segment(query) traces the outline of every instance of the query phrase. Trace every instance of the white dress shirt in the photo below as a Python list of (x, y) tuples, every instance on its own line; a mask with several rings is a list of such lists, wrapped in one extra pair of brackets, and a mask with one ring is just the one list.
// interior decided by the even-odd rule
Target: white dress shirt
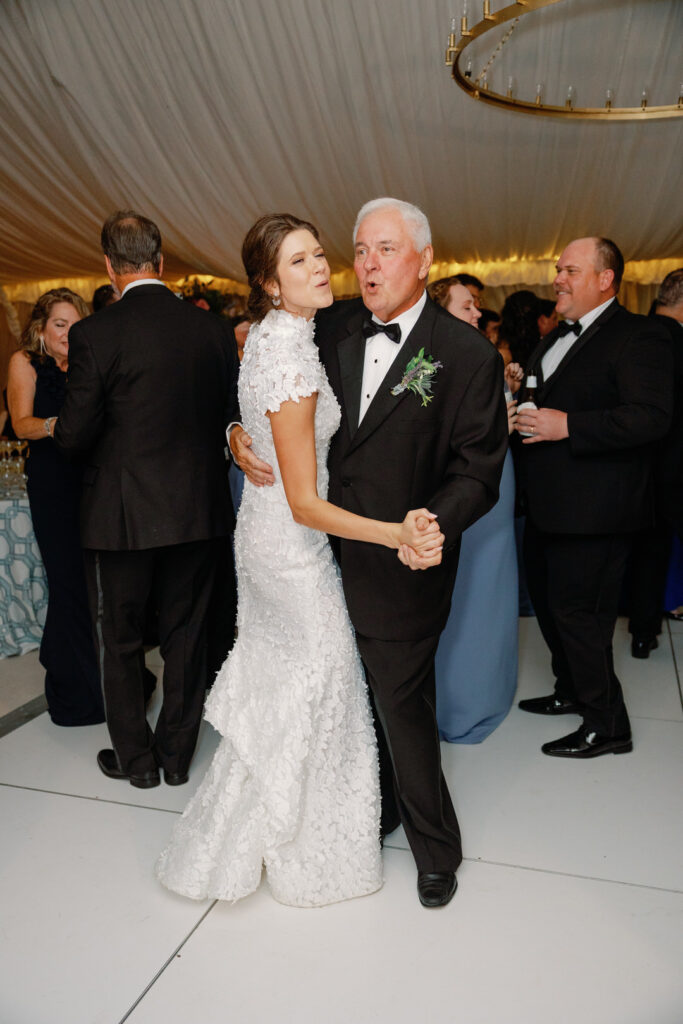
[[(404, 341), (406, 340), (416, 323), (425, 305), (427, 296), (425, 292), (417, 302), (402, 314), (386, 323), (399, 324), (401, 331), (401, 339), (398, 345), (384, 334), (380, 333), (366, 339), (366, 345), (363, 371), (359, 417), (359, 425), (362, 420)], [(373, 315), (372, 321), (381, 325), (382, 321)]]
[[(544, 382), (554, 373), (566, 354), (579, 339), (584, 332), (607, 308), (616, 299), (612, 297), (604, 303), (590, 311), (580, 318), (581, 332), (577, 335), (571, 332), (556, 340), (543, 356), (541, 363)], [(567, 319), (567, 323), (575, 323)]]
[(166, 287), (163, 281), (157, 278), (151, 278), (147, 279), (139, 279), (128, 283), (123, 290), (121, 294), (121, 298), (132, 288), (143, 285), (154, 284)]

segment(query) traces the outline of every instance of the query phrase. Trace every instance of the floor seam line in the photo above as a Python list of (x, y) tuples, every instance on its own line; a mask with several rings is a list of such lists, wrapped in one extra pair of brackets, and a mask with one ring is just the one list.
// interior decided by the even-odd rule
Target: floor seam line
[[(501, 867), (581, 880), (591, 881), (642, 889), (677, 895), (683, 895), (683, 890), (637, 882), (631, 882), (621, 879), (612, 879), (602, 876), (594, 876), (527, 865), (516, 864), (508, 862), (504, 862), (477, 857), (463, 857), (463, 863), (482, 864)], [(395, 852), (411, 855), (411, 851), (403, 847), (390, 845), (385, 842), (384, 849), (390, 849)]]
[(126, 1021), (156, 983), (169, 966), (216, 905), (219, 900), (214, 900), (189, 932), (157, 972), (129, 1009), (120, 1020), (117, 1024), (125, 1024)]
[(178, 810), (147, 805), (143, 805), (133, 802), (120, 801), (96, 796), (88, 796), (83, 794), (69, 793), (61, 791), (55, 791), (42, 788), (4, 782), (0, 781), (0, 787), (59, 796), (72, 799), (89, 801), (104, 805), (111, 805), (129, 807), (140, 809), (158, 811), (165, 813), (170, 813), (178, 815), (182, 814), (182, 810)]

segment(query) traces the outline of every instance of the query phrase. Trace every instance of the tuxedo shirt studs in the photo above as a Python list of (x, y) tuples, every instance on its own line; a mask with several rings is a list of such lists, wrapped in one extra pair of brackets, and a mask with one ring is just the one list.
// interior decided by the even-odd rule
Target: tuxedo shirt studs
[(378, 333), (366, 340), (366, 345), (359, 415), (359, 423), (361, 422), (387, 373), (397, 355), (398, 347), (394, 341), (382, 333)]

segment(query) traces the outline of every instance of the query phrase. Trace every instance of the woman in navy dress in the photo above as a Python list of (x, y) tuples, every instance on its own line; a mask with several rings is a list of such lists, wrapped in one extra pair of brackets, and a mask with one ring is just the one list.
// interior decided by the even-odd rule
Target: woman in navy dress
[(19, 438), (30, 440), (30, 453), (26, 464), (28, 497), (36, 538), (47, 575), (49, 594), (47, 614), (40, 651), (40, 661), (46, 671), (45, 690), (49, 713), (53, 722), (64, 727), (104, 723), (105, 715), (87, 598), (79, 526), (80, 468), (66, 461), (57, 450), (51, 436), (65, 396), (68, 361), (68, 332), (72, 324), (89, 314), (84, 300), (67, 288), (49, 290), (38, 299), (21, 339), (20, 348), (9, 361), (8, 402), (14, 430)]
[[(463, 533), (458, 569), (449, 618), (440, 640), (436, 658), (437, 719), (441, 738), (449, 742), (476, 743), (486, 738), (507, 715), (513, 700), (517, 684), (518, 640), (518, 574), (514, 527), (515, 481), (511, 454), (508, 450), (504, 464), (499, 499), (494, 507)], [(456, 317), (476, 327), (480, 314), (468, 289), (456, 280), (448, 278), (429, 287), (432, 297)], [(522, 374), (518, 365), (512, 362), (506, 369), (506, 381), (516, 382)], [(510, 430), (514, 424), (516, 403), (510, 399), (508, 406)]]

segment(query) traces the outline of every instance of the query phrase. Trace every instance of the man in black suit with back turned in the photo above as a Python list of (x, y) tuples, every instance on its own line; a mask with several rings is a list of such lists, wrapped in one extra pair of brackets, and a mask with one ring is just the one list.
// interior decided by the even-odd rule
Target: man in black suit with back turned
[(612, 641), (624, 568), (634, 532), (652, 523), (652, 464), (654, 443), (668, 432), (672, 412), (672, 358), (669, 337), (653, 320), (627, 312), (616, 300), (624, 265), (620, 251), (611, 240), (590, 237), (572, 241), (559, 258), (554, 286), (558, 313), (567, 319), (533, 351), (527, 370), (538, 378), (537, 410), (521, 410), (516, 426), (520, 434), (530, 434), (521, 446), (520, 483), (527, 514), (525, 556), (529, 591), (543, 636), (551, 652), (556, 683), (553, 695), (519, 701), (521, 710), (545, 715), (580, 714), (584, 721), (577, 731), (541, 747), (546, 755), (579, 758), (632, 751), (630, 723), (612, 660)]
[[(358, 514), (387, 521), (400, 521), (410, 509), (425, 507), (436, 514), (445, 539), (443, 553), (430, 562), (419, 559), (411, 549), (401, 549), (400, 556), (376, 545), (334, 539), (347, 605), (377, 711), (383, 827), (385, 834), (402, 822), (418, 867), (418, 894), (423, 906), (436, 907), (448, 904), (456, 889), (455, 872), (462, 859), (460, 831), (442, 771), (435, 708), (434, 655), (449, 612), (462, 532), (495, 503), (507, 442), (501, 361), (493, 346), (476, 331), (433, 303), (424, 292), (433, 255), (428, 220), (417, 207), (388, 198), (367, 203), (359, 213), (354, 234), (355, 263), (362, 299), (337, 303), (317, 316), (316, 332), (321, 358), (342, 410), (341, 424), (329, 451), (329, 501)], [(433, 377), (433, 399), (426, 404), (409, 388), (397, 392), (410, 361), (422, 351), (441, 365)], [(236, 427), (231, 436), (232, 452), (255, 484), (272, 482), (272, 471), (243, 446), (244, 434)]]
[[(67, 395), (55, 428), (54, 439), (63, 452), (82, 455), (85, 464), (81, 514), (83, 545), (108, 726), (114, 749), (100, 751), (97, 762), (105, 775), (145, 788), (158, 785), (160, 765), (170, 786), (186, 783), (200, 724), (206, 681), (206, 617), (217, 565), (225, 549), (224, 539), (235, 525), (225, 469), (224, 429), (237, 414), (237, 353), (232, 329), (217, 318), (177, 299), (160, 281), (163, 267), (160, 232), (153, 222), (131, 211), (119, 211), (106, 221), (101, 234), (108, 274), (121, 300), (74, 325), (69, 338), (69, 379)], [(158, 611), (160, 647), (164, 662), (163, 701), (154, 733), (147, 722), (141, 657), (146, 604), (152, 594)]]

